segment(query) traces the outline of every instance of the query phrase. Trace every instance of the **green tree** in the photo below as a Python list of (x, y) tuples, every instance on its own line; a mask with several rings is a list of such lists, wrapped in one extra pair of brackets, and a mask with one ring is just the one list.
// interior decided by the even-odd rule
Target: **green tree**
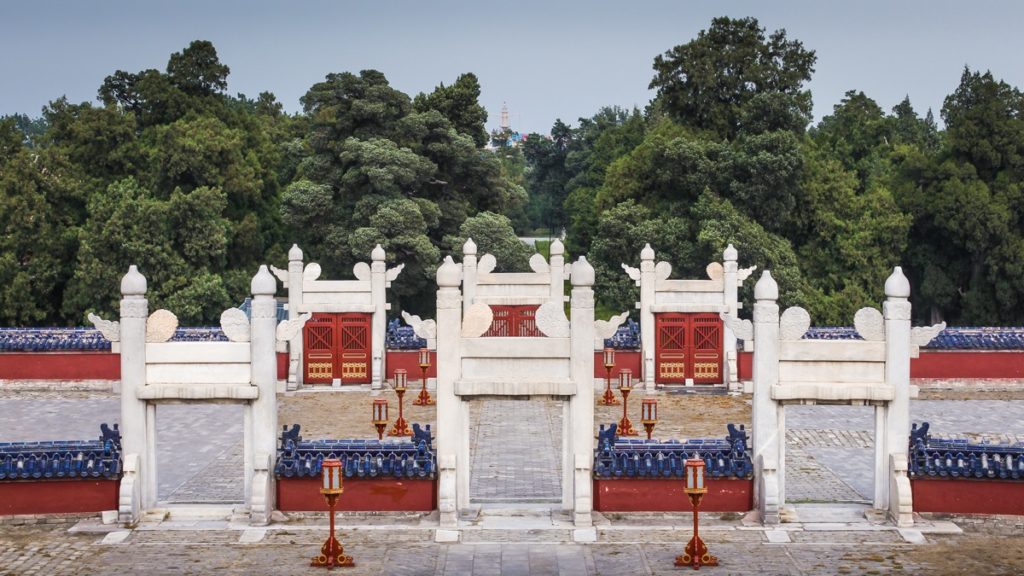
[(486, 108), (479, 104), (480, 86), (477, 77), (471, 73), (466, 73), (459, 76), (455, 83), (447, 87), (442, 83), (429, 95), (422, 93), (416, 96), (413, 102), (414, 109), (419, 113), (434, 109), (444, 115), (458, 132), (471, 137), (477, 147), (482, 147), (487, 143), (488, 137), (485, 127), (487, 116)]
[(446, 237), (445, 242), (450, 248), (451, 252), (457, 255), (462, 253), (462, 249), (467, 239), (472, 238), (477, 245), (479, 255), (490, 253), (495, 256), (498, 272), (529, 272), (529, 259), (533, 252), (526, 244), (518, 239), (509, 219), (503, 215), (487, 212), (481, 212), (465, 220), (460, 227), (458, 234)]
[(714, 132), (722, 137), (731, 139), (739, 132), (745, 109), (759, 93), (782, 93), (792, 98), (788, 106), (795, 107), (803, 117), (810, 117), (811, 97), (809, 91), (803, 90), (803, 84), (810, 79), (816, 59), (814, 51), (805, 50), (801, 42), (787, 39), (785, 30), (777, 30), (767, 37), (755, 18), (734, 19), (721, 17), (713, 19), (707, 30), (702, 30), (694, 40), (677, 46), (654, 59), (655, 75), (648, 88), (657, 89), (657, 97), (666, 111), (674, 118), (685, 124)]

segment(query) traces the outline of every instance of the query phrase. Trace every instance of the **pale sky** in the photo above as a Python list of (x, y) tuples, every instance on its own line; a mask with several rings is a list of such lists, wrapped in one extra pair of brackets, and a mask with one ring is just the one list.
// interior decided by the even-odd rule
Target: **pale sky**
[(829, 113), (848, 89), (862, 90), (888, 111), (907, 94), (920, 114), (931, 106), (938, 120), (943, 99), (956, 87), (964, 65), (987, 71), (1015, 86), (1024, 87), (1024, 2), (1000, 1), (735, 1), (469, 0), (272, 2), (257, 0), (155, 2), (144, 0), (0, 0), (0, 114), (25, 113), (35, 118), (46, 103), (65, 94), (72, 102), (93, 101), (103, 78), (117, 70), (165, 69), (168, 57), (195, 39), (212, 40), (222, 61), (231, 68), (228, 91), (252, 96), (271, 90), (290, 112), (300, 111), (299, 97), (328, 73), (374, 68), (384, 72), (393, 86), (411, 95), (451, 82), (462, 72), (475, 72), (482, 84), (481, 103), (489, 110), (488, 129), (497, 127), (502, 103), (507, 101), (514, 130), (547, 133), (557, 117), (571, 124), (606, 105), (645, 106), (654, 93), (648, 90), (654, 56), (693, 38), (714, 16), (755, 16), (769, 32), (781, 28), (818, 54), (817, 68), (809, 87), (813, 94), (815, 119)]

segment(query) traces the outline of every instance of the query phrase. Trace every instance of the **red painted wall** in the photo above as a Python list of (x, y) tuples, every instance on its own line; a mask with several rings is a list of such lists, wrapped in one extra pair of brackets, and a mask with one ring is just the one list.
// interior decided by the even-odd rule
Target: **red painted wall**
[[(343, 484), (344, 492), (338, 501), (337, 510), (344, 511), (423, 511), (428, 512), (436, 509), (436, 480), (380, 479), (351, 479), (345, 478)], [(328, 511), (324, 497), (319, 493), (322, 483), (320, 478), (305, 478), (278, 478), (276, 483), (277, 489), (277, 508), (283, 511)]]
[(119, 480), (72, 479), (68, 480), (24, 481), (8, 481), (0, 482), (0, 515), (33, 514), (78, 513), (98, 512), (118, 509)]
[(738, 358), (737, 366), (738, 372), (738, 377), (740, 381), (748, 380), (752, 380), (752, 374), (753, 352), (738, 351)]
[[(400, 351), (387, 350), (386, 355), (386, 378), (393, 378), (395, 369), (400, 368), (407, 370), (408, 378), (410, 385), (414, 381), (419, 381), (423, 375), (418, 363), (418, 350)], [(427, 378), (436, 378), (436, 351), (430, 351), (431, 365), (427, 372)]]
[(1024, 379), (1024, 351), (966, 351), (922, 351), (919, 358), (911, 358), (911, 378), (953, 379), (958, 378), (1003, 378)]
[[(618, 375), (622, 369), (628, 369), (632, 370), (634, 380), (638, 380), (641, 375), (641, 355), (640, 351), (626, 351), (616, 350), (615, 355), (615, 366), (612, 371), (611, 376), (613, 379), (617, 379)], [(595, 361), (594, 376), (597, 378), (605, 378), (607, 373), (603, 362), (603, 352), (599, 351), (595, 353)], [(613, 382), (613, 386), (617, 386), (617, 382)]]
[[(685, 484), (681, 478), (670, 479), (632, 479), (594, 480), (593, 485), (595, 510), (603, 512), (637, 512), (641, 511), (666, 512), (691, 511), (692, 506), (684, 490)], [(753, 480), (733, 479), (709, 479), (707, 482), (708, 492), (702, 500), (700, 510), (711, 512), (745, 512), (753, 509)]]
[(940, 478), (938, 479), (912, 479), (913, 511), (918, 512), (935, 512), (961, 514), (987, 514), (1024, 515), (1024, 482), (974, 479), (958, 479)]
[(0, 379), (8, 380), (120, 380), (120, 355), (107, 352), (5, 352), (0, 355)]
[(283, 352), (277, 352), (277, 380), (287, 380), (289, 363), (288, 354)]

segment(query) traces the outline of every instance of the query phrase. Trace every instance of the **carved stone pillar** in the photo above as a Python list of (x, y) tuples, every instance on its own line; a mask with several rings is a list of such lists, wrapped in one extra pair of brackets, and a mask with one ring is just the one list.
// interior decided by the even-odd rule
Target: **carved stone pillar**
[[(885, 425), (885, 439), (886, 452), (881, 462), (876, 462), (876, 466), (884, 470), (890, 468), (890, 456), (904, 455), (908, 452), (910, 427), (910, 380), (911, 324), (910, 284), (900, 267), (896, 267), (885, 283), (886, 300), (883, 304), (883, 316), (885, 323), (886, 351), (886, 384), (893, 388), (894, 396), (888, 407)], [(877, 494), (883, 497), (881, 501), (876, 501), (875, 506), (879, 508), (890, 508), (894, 516), (898, 515), (898, 502), (893, 499), (891, 494), (883, 493)], [(875, 442), (884, 441), (877, 437)]]
[(642, 364), (642, 376), (645, 390), (650, 392), (655, 390), (655, 350), (656, 346), (655, 331), (655, 317), (652, 309), (655, 299), (655, 286), (656, 282), (655, 269), (655, 252), (647, 243), (641, 252), (640, 279), (640, 316)]
[[(303, 277), (304, 265), (303, 260), (304, 256), (302, 250), (294, 243), (288, 254), (288, 314), (289, 320), (295, 320), (301, 313), (299, 309), (303, 303)], [(297, 336), (289, 342), (289, 369), (287, 389), (293, 391), (301, 387), (304, 381), (303, 364), (303, 335), (300, 331)]]
[(765, 271), (755, 287), (755, 302), (753, 314), (753, 326), (755, 346), (753, 368), (752, 433), (752, 453), (757, 476), (755, 486), (755, 504), (760, 513), (762, 522), (766, 524), (777, 524), (779, 520), (779, 508), (782, 504), (778, 479), (785, 473), (780, 457), (779, 443), (784, 441), (779, 435), (779, 417), (776, 404), (771, 397), (771, 388), (779, 382), (779, 327), (778, 286), (769, 271)]
[(387, 304), (386, 291), (387, 282), (386, 277), (387, 272), (385, 259), (386, 253), (378, 243), (371, 253), (371, 297), (374, 307), (371, 330), (371, 388), (375, 390), (381, 389), (385, 367), (385, 352)]
[(437, 431), (436, 435), (439, 470), (438, 501), (441, 528), (457, 528), (459, 501), (469, 497), (460, 493), (463, 487), (459, 482), (464, 472), (468, 482), (469, 461), (462, 458), (462, 443), (469, 444), (465, 434), (463, 402), (454, 394), (454, 382), (461, 377), (460, 346), (462, 315), (462, 296), (459, 290), (460, 269), (449, 256), (436, 272), (437, 288), (437, 379), (436, 402)]
[[(728, 314), (734, 317), (738, 317), (738, 252), (731, 243), (723, 252), (724, 283), (723, 298)], [(724, 380), (729, 390), (736, 390), (740, 389), (737, 364), (738, 360), (736, 344), (737, 337), (727, 324), (724, 328), (723, 353), (725, 357), (724, 368)]]
[(550, 249), (549, 267), (550, 273), (550, 300), (564, 305), (564, 282), (565, 278), (564, 267), (564, 247), (562, 243), (558, 238), (551, 242)]
[(594, 313), (594, 293), (592, 288), (595, 278), (594, 268), (581, 256), (573, 265), (571, 276), (572, 283), (570, 328), (571, 340), (571, 373), (575, 386), (575, 395), (570, 398), (572, 445), (572, 460), (574, 464), (574, 521), (577, 528), (586, 528), (592, 526), (593, 495), (592, 490), (592, 475), (594, 440), (594, 340), (595, 336)]
[(462, 266), (463, 276), (462, 285), (463, 289), (462, 314), (468, 313), (468, 309), (474, 302), (477, 279), (477, 245), (470, 237), (465, 243), (463, 247), (463, 257)]
[[(151, 469), (153, 454), (148, 454), (147, 427), (147, 406), (145, 401), (138, 399), (137, 392), (146, 384), (146, 330), (148, 314), (147, 280), (132, 264), (121, 282), (120, 323), (121, 412), (120, 423), (123, 451), (125, 455), (126, 471), (121, 483), (119, 499), (119, 520), (128, 524), (140, 518), (142, 511), (153, 506), (156, 501), (155, 486), (146, 487), (151, 480), (146, 473)], [(132, 469), (127, 470), (129, 462)]]
[(277, 304), (275, 298), (277, 283), (265, 264), (261, 266), (251, 282), (252, 302), (250, 323), (251, 383), (258, 388), (258, 397), (251, 402), (252, 420), (252, 452), (255, 457), (254, 467), (260, 470), (259, 477), (254, 477), (255, 469), (245, 470), (246, 477), (253, 479), (250, 507), (252, 523), (266, 524), (274, 507), (273, 470), (276, 454), (277, 414), (276, 389), (276, 346)]

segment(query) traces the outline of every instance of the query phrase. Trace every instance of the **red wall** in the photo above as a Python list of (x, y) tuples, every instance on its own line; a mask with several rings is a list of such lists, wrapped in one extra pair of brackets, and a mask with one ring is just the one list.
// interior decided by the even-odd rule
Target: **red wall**
[[(344, 492), (338, 501), (337, 511), (431, 511), (436, 509), (436, 480), (380, 479), (351, 479), (345, 478), (343, 484)], [(322, 483), (320, 478), (278, 478), (276, 483), (277, 489), (277, 508), (283, 511), (328, 511), (324, 497), (319, 493)]]
[(1024, 515), (1024, 481), (1000, 481), (988, 479), (957, 479), (941, 478), (939, 479), (912, 479), (913, 511), (918, 512), (934, 512), (960, 514), (987, 514)]
[(738, 351), (738, 358), (737, 366), (738, 372), (738, 377), (740, 381), (748, 380), (752, 380), (752, 374), (753, 352)]
[(8, 481), (0, 482), (0, 515), (31, 514), (76, 513), (98, 512), (118, 509), (119, 480), (72, 479), (68, 480), (24, 481)]
[[(678, 477), (670, 479), (632, 479), (594, 480), (594, 509), (603, 512), (637, 512), (641, 511), (664, 512), (691, 511), (692, 506), (684, 490), (684, 481)], [(711, 512), (745, 512), (753, 509), (753, 480), (733, 479), (708, 479), (707, 484), (708, 491), (701, 503), (700, 510)]]
[(953, 379), (958, 378), (1009, 378), (1024, 379), (1024, 351), (968, 351), (922, 351), (919, 358), (911, 358), (911, 378)]
[(0, 355), (0, 379), (16, 380), (120, 380), (120, 355), (106, 352), (6, 352)]
[(277, 352), (277, 380), (287, 380), (289, 364), (288, 354), (284, 352)]
[[(400, 351), (387, 350), (386, 355), (386, 374), (385, 378), (393, 378), (395, 369), (399, 368), (403, 368), (407, 370), (408, 378), (410, 385), (414, 381), (419, 381), (422, 377), (422, 372), (418, 362), (418, 350)], [(436, 378), (436, 351), (430, 351), (431, 365), (427, 372), (427, 378)]]
[[(615, 366), (612, 370), (611, 377), (615, 380), (622, 369), (628, 369), (632, 370), (634, 380), (639, 380), (641, 376), (641, 355), (640, 351), (624, 351), (616, 350), (615, 355)], [(603, 351), (598, 351), (594, 353), (595, 361), (594, 376), (597, 378), (605, 378), (607, 374), (603, 361)], [(613, 383), (613, 387), (617, 387), (617, 381)]]

